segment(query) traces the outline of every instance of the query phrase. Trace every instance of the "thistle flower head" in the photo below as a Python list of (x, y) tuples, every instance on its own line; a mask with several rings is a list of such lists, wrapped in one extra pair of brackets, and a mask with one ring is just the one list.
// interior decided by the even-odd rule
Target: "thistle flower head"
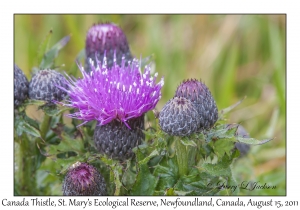
[(84, 163), (77, 162), (71, 166), (64, 179), (64, 180), (62, 188), (63, 192), (63, 195), (70, 196), (77, 196), (84, 195), (82, 196), (93, 195), (106, 195), (106, 185), (104, 179), (97, 169), (91, 165)]
[(132, 57), (128, 43), (125, 35), (121, 28), (116, 25), (112, 23), (102, 23), (98, 24), (94, 24), (88, 31), (86, 37), (86, 43), (85, 47), (86, 55), (86, 61), (85, 70), (89, 72), (91, 70), (89, 64), (89, 59), (93, 59), (95, 62), (95, 56), (100, 60), (102, 60), (104, 56), (104, 53), (106, 53), (107, 61), (107, 65), (109, 68), (113, 66), (114, 62), (114, 53), (116, 53), (116, 61), (118, 65), (121, 65), (122, 60), (122, 56), (125, 56), (125, 60), (132, 60)]
[(136, 58), (125, 67), (125, 57), (122, 58), (122, 64), (119, 66), (116, 62), (116, 55), (114, 59), (114, 64), (111, 68), (107, 68), (105, 56), (102, 63), (97, 59), (95, 65), (92, 59), (90, 58), (91, 72), (87, 73), (82, 66), (78, 65), (84, 78), (78, 79), (68, 77), (67, 82), (68, 89), (60, 87), (67, 92), (70, 97), (69, 103), (64, 105), (78, 109), (78, 111), (68, 116), (83, 120), (85, 123), (92, 120), (97, 120), (100, 125), (104, 125), (115, 119), (124, 123), (128, 127), (127, 120), (141, 116), (148, 111), (154, 109), (161, 96), (161, 89), (164, 83), (163, 77), (160, 82), (156, 83), (157, 73), (153, 76), (150, 75), (150, 67), (146, 66), (142, 74), (140, 63)]

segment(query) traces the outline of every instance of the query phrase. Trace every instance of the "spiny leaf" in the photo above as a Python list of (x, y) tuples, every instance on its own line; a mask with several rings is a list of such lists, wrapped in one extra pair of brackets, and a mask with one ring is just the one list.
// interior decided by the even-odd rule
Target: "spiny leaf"
[(230, 166), (233, 160), (226, 155), (224, 155), (222, 159), (222, 160), (215, 164), (207, 163), (203, 163), (201, 167), (203, 169), (208, 173), (212, 175), (213, 176), (231, 176), (231, 171)]
[(219, 189), (215, 187), (216, 183), (218, 180), (218, 178), (216, 178), (204, 172), (200, 173), (198, 172), (195, 174), (187, 175), (180, 178), (178, 182), (176, 184), (174, 188), (176, 193), (178, 193), (178, 192), (183, 195), (198, 195), (196, 196), (203, 195), (215, 195), (218, 191), (219, 193)]
[(31, 105), (43, 106), (44, 105), (48, 102), (40, 100), (30, 100), (32, 99), (28, 100), (24, 103), (24, 106)]
[(127, 165), (122, 177), (122, 182), (124, 186), (125, 187), (127, 188), (125, 189), (130, 189), (133, 185), (135, 181), (136, 177), (136, 175), (131, 169), (131, 162), (130, 160), (126, 160), (127, 164), (125, 165)]
[(25, 114), (24, 119), (29, 125), (30, 125), (39, 130), (39, 126), (38, 122), (30, 118), (26, 115)]
[(180, 140), (183, 145), (188, 146), (197, 147), (197, 144), (192, 140), (187, 138), (183, 138)]
[(231, 186), (236, 186), (238, 187), (234, 190), (235, 189), (230, 190), (229, 194), (232, 195), (238, 195), (239, 193), (239, 186), (237, 182), (233, 176), (230, 176), (228, 181), (228, 185)]
[(53, 106), (45, 106), (42, 108), (45, 113), (49, 116), (55, 116), (59, 115), (64, 112), (73, 109), (69, 107), (59, 107), (55, 105)]
[(236, 103), (220, 111), (220, 117), (219, 118), (225, 114), (229, 112), (239, 105), (241, 102), (242, 104), (242, 102), (246, 97), (245, 95), (245, 97)]
[(154, 150), (151, 154), (142, 160), (138, 162), (139, 165), (146, 164), (147, 164), (152, 157), (159, 155), (157, 150)]
[(170, 188), (166, 189), (165, 195), (170, 196), (176, 196), (177, 195), (174, 190), (174, 188)]
[(21, 136), (22, 132), (25, 132), (35, 137), (41, 137), (40, 131), (36, 128), (32, 126), (22, 118), (23, 119), (19, 119), (17, 127), (17, 132), (18, 136), (20, 134)]
[(237, 136), (236, 138), (238, 142), (239, 142), (252, 145), (261, 145), (266, 143), (274, 139), (269, 139), (259, 140), (252, 138), (244, 138)]
[(77, 153), (78, 154), (82, 154), (84, 151), (83, 141), (80, 139), (74, 139), (70, 138), (67, 134), (63, 133), (62, 134), (62, 138), (61, 142), (57, 145), (49, 145), (47, 146), (45, 155), (48, 156), (54, 156), (60, 153), (68, 152), (73, 151)]
[(175, 195), (181, 196), (185, 196), (190, 194), (194, 191), (180, 191), (176, 190), (174, 191)]
[(212, 140), (222, 139), (227, 138), (231, 138), (235, 136), (235, 133), (237, 129), (237, 127), (228, 128), (224, 128), (224, 125), (220, 125), (215, 128), (211, 130), (206, 134), (205, 138), (206, 142), (210, 142)]
[(230, 155), (231, 152), (234, 147), (234, 140), (233, 138), (231, 139), (219, 139), (212, 144), (214, 151), (214, 153), (219, 157), (217, 158), (222, 158), (226, 152), (226, 154)]
[(121, 166), (118, 164), (117, 164), (112, 167), (111, 168), (113, 172), (114, 176), (114, 182), (115, 186), (116, 186), (114, 195), (116, 196), (120, 195), (120, 190), (122, 186), (122, 184), (120, 180), (120, 176), (122, 173), (122, 166)]
[(106, 157), (106, 156), (101, 155), (97, 156), (100, 157), (101, 161), (109, 167), (110, 171), (110, 179), (109, 177), (110, 182), (112, 182), (115, 188), (114, 191), (114, 195), (116, 196), (120, 195), (121, 188), (122, 186), (122, 182), (120, 181), (120, 177), (122, 174), (122, 165), (116, 160), (111, 159)]
[(44, 55), (48, 49), (50, 40), (52, 35), (52, 30), (50, 30), (46, 36), (41, 44), (40, 44), (37, 57), (39, 65), (42, 61), (42, 59)]
[(159, 177), (159, 180), (157, 185), (156, 190), (161, 191), (161, 190), (164, 191), (168, 188), (172, 188), (176, 184), (178, 177), (178, 167), (175, 162), (175, 158), (169, 158), (165, 157), (161, 163), (155, 167), (155, 169), (153, 173), (154, 176)]
[(48, 51), (44, 54), (42, 61), (39, 67), (41, 69), (51, 68), (53, 64), (55, 59), (58, 55), (59, 51), (67, 44), (70, 39), (70, 35), (68, 35), (63, 38), (57, 43)]
[(58, 171), (59, 169), (59, 174), (63, 174), (66, 173), (66, 172), (74, 163), (79, 162), (83, 162), (83, 157), (77, 156), (72, 156), (72, 157), (65, 159), (60, 159), (52, 158), (53, 161), (55, 161), (57, 166), (59, 166)]
[[(134, 184), (130, 193), (130, 195), (153, 195), (154, 193), (154, 191), (158, 181), (158, 178), (152, 175), (147, 164), (148, 156), (141, 161), (137, 163), (138, 172), (137, 176), (136, 181)], [(140, 150), (137, 150), (137, 157), (141, 158), (143, 155)]]

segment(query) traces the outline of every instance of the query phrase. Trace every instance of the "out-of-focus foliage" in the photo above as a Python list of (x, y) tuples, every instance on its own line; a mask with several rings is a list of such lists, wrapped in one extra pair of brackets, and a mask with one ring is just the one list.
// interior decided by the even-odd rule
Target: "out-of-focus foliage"
[[(276, 189), (255, 190), (251, 191), (241, 189), (239, 194), (246, 195), (285, 195), (286, 179), (285, 172), (286, 102), (286, 76), (285, 72), (286, 62), (286, 42), (286, 16), (282, 15), (15, 15), (15, 62), (24, 72), (28, 79), (32, 78), (33, 67), (39, 67), (43, 58), (41, 52), (48, 50), (63, 37), (70, 35), (70, 41), (62, 48), (53, 65), (58, 67), (58, 71), (64, 71), (75, 76), (80, 76), (75, 60), (78, 57), (82, 58), (82, 50), (84, 49), (86, 32), (93, 23), (109, 21), (116, 23), (122, 28), (128, 39), (132, 52), (136, 57), (154, 55), (156, 71), (165, 76), (165, 83), (162, 93), (162, 98), (157, 107), (158, 111), (173, 96), (176, 88), (183, 79), (193, 78), (202, 79), (211, 91), (220, 110), (247, 96), (241, 104), (228, 114), (226, 123), (240, 123), (246, 128), (252, 138), (259, 139), (276, 138), (269, 143), (257, 146), (252, 146), (248, 155), (234, 162), (232, 172), (236, 178), (235, 182), (239, 184), (245, 181), (257, 181), (262, 184), (277, 185)], [(40, 195), (47, 194), (61, 194), (60, 185), (55, 174), (49, 175), (49, 168), (55, 171), (58, 164), (52, 161), (43, 161), (43, 156), (37, 155), (34, 161), (35, 165), (29, 167), (40, 167), (37, 176), (37, 185), (42, 186), (45, 191), (38, 192)], [(43, 117), (43, 110), (37, 111), (37, 106), (32, 104), (25, 109), (29, 119), (15, 120), (15, 123), (24, 123), (18, 128), (23, 128), (31, 132), (33, 136), (39, 137), (38, 126), (31, 119), (41, 122)], [(63, 128), (58, 127), (47, 135), (47, 140), (53, 144), (59, 141), (56, 134)], [(70, 119), (53, 116), (51, 122), (54, 126), (58, 122), (70, 124)], [(172, 161), (163, 161), (160, 169), (155, 169), (157, 173), (163, 173), (164, 167), (172, 167)], [(225, 148), (216, 155), (222, 158), (229, 150), (226, 146), (215, 144), (215, 147)], [(107, 178), (112, 178), (121, 171), (117, 165), (111, 168), (111, 173)], [(139, 192), (134, 183), (126, 179), (127, 184), (133, 187), (132, 195)], [(36, 144), (41, 145), (46, 143), (40, 140), (36, 142), (31, 142), (25, 147), (29, 148)], [(15, 153), (15, 161), (21, 161), (25, 153)], [(153, 116), (149, 114), (150, 121), (146, 126), (154, 126)], [(176, 187), (171, 187), (167, 194), (176, 193)], [(69, 154), (66, 150), (63, 155), (77, 157), (73, 153)], [(152, 177), (147, 177), (151, 183), (157, 181)], [(115, 180), (115, 184), (120, 187), (119, 183), (125, 181)], [(19, 168), (15, 168), (15, 177), (17, 177)], [(82, 159), (87, 160), (89, 154), (85, 154)], [(41, 146), (41, 151), (51, 154)], [(52, 183), (51, 187), (42, 185), (46, 183)], [(141, 163), (140, 170), (146, 170)], [(18, 144), (15, 144), (15, 150), (18, 151)], [(49, 54), (55, 57), (57, 52)], [(15, 183), (15, 190), (20, 183)], [(22, 134), (22, 129), (16, 131)], [(85, 142), (86, 149), (89, 143)], [(151, 189), (159, 194), (158, 190)], [(157, 186), (162, 185), (158, 181)], [(46, 191), (51, 188), (51, 192)]]

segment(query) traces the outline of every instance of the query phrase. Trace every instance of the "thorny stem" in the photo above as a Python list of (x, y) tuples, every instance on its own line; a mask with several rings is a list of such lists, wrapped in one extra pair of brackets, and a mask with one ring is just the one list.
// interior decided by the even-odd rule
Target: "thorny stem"
[(41, 135), (42, 139), (44, 139), (45, 140), (47, 132), (48, 132), (50, 123), (51, 121), (51, 117), (45, 113), (44, 116), (43, 122), (42, 123), (40, 127)]
[(34, 155), (35, 151), (33, 148), (36, 146), (27, 138), (26, 133), (21, 136), (23, 137), (21, 141), (20, 142), (20, 153), (21, 161), (19, 167), (19, 173), (21, 173), (21, 181), (20, 179), (21, 185), (21, 191), (22, 195), (35, 195), (36, 184), (35, 167), (35, 153)]
[(188, 172), (188, 153), (187, 146), (183, 145), (179, 137), (175, 137), (175, 147), (177, 159), (178, 166), (179, 172), (180, 177), (186, 175)]

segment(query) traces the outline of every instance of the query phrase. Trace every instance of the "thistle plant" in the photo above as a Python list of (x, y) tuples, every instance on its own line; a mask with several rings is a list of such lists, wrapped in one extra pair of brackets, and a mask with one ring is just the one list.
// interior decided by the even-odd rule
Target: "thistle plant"
[[(232, 172), (232, 164), (243, 152), (238, 145), (258, 145), (266, 143), (272, 139), (258, 140), (244, 134), (240, 126), (227, 126), (225, 116), (234, 106), (218, 111), (217, 103), (205, 83), (195, 79), (183, 80), (174, 92), (174, 96), (159, 111), (156, 106), (162, 96), (162, 88), (169, 88), (164, 86), (164, 78), (158, 79), (158, 73), (152, 72), (151, 65), (142, 66), (141, 61), (131, 56), (126, 38), (121, 29), (113, 24), (99, 24), (91, 27), (86, 38), (86, 60), (84, 68), (78, 61), (78, 68), (83, 77), (77, 79), (66, 70), (56, 69), (55, 59), (64, 46), (68, 43), (70, 36), (66, 36), (50, 48), (44, 48), (37, 70), (29, 83), (29, 98), (27, 98), (27, 82), (22, 73), (15, 65), (15, 104), (19, 112), (15, 115), (15, 147), (18, 155), (15, 161), (15, 195), (167, 195), (218, 195), (226, 190), (217, 186), (218, 182), (225, 181), (229, 184), (237, 184)], [(26, 106), (34, 106), (43, 112), (43, 118), (39, 120), (32, 119), (25, 111)], [(48, 34), (42, 46), (49, 46)], [(239, 194), (237, 190), (227, 192), (228, 195)]]

